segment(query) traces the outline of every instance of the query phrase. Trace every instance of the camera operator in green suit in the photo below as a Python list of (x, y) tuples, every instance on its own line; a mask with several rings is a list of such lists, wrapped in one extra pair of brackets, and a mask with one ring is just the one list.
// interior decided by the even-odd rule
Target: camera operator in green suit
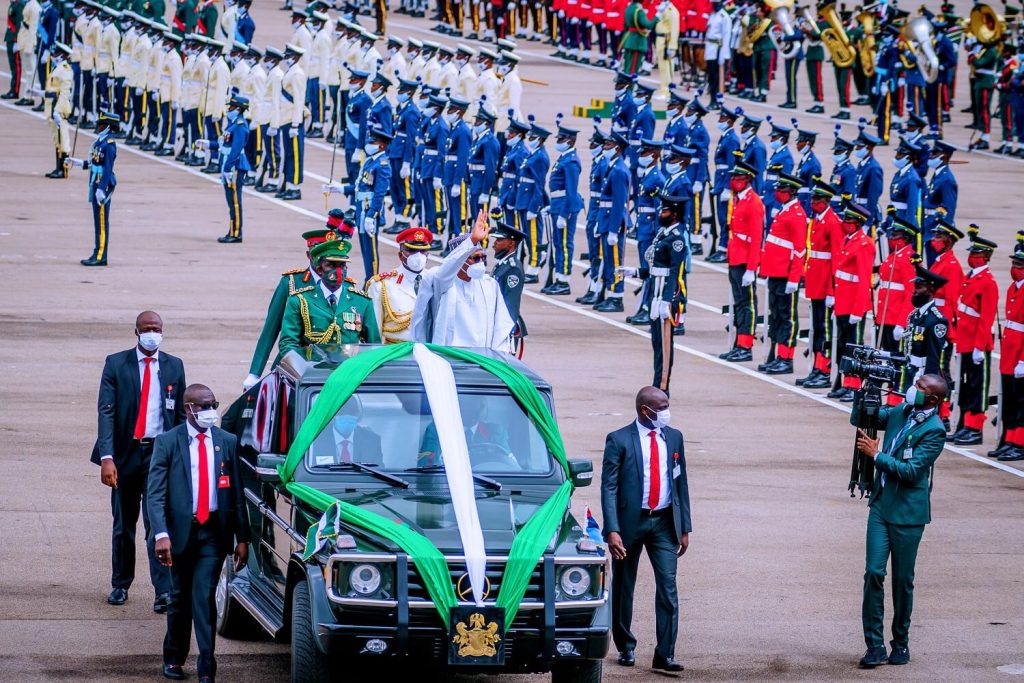
[[(884, 443), (858, 429), (857, 447), (865, 455), (874, 459), (875, 475), (869, 507), (866, 538), (866, 567), (863, 592), (862, 619), (867, 651), (859, 663), (862, 668), (873, 668), (881, 664), (902, 665), (911, 661), (908, 645), (913, 598), (914, 571), (917, 553), (925, 526), (931, 521), (930, 498), (933, 466), (945, 445), (945, 430), (936, 410), (948, 392), (945, 380), (937, 374), (924, 374), (907, 391), (905, 404), (881, 409), (878, 419), (878, 428), (885, 431)], [(891, 555), (893, 610), (891, 652), (887, 654), (883, 632), (884, 604), (884, 583), (887, 562)], [(851, 417), (851, 424), (858, 425), (859, 412), (856, 408)]]

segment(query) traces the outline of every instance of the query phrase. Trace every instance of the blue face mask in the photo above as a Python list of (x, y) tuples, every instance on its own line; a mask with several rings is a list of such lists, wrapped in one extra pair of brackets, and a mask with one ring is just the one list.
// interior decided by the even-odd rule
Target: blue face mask
[(909, 157), (898, 157), (894, 159), (894, 166), (898, 169), (902, 169), (909, 164)]
[(598, 147), (594, 147), (589, 150), (592, 158), (597, 158), (603, 154), (603, 148), (599, 146)]
[(233, 123), (240, 117), (240, 113), (236, 110), (229, 110), (227, 113), (227, 118), (229, 123)]
[(771, 140), (769, 144), (770, 148), (774, 151), (778, 150), (784, 146), (784, 141), (780, 139), (774, 139), (776, 140)]
[(398, 93), (396, 97), (398, 102), (404, 104), (410, 100), (409, 94), (405, 93)]
[(616, 97), (619, 97), (623, 95), (628, 91), (628, 87), (623, 87), (615, 89), (615, 93)]
[(473, 131), (476, 135), (480, 135), (485, 132), (487, 128), (486, 124), (474, 124)]
[(356, 417), (351, 415), (338, 415), (333, 422), (333, 428), (336, 433), (343, 437), (348, 437), (353, 433), (358, 421)]
[(540, 140), (533, 138), (529, 138), (525, 140), (525, 144), (527, 149), (532, 152), (537, 150), (540, 145)]
[(868, 155), (868, 149), (865, 147), (858, 147), (853, 150), (853, 156), (858, 159), (861, 160), (865, 159)]
[(680, 172), (683, 166), (679, 163), (666, 163), (665, 166), (666, 171), (671, 175), (675, 175), (675, 174)]
[(731, 124), (729, 122), (719, 121), (716, 125), (719, 131), (725, 132), (731, 128)]
[(556, 142), (555, 146), (556, 152), (563, 153), (570, 149), (569, 143), (565, 142)]
[(375, 143), (367, 143), (364, 147), (364, 152), (369, 156), (376, 154), (379, 150), (379, 146)]
[(844, 154), (832, 153), (832, 159), (834, 164), (840, 164), (846, 161), (848, 155)]
[(603, 156), (607, 159), (611, 159), (615, 156), (616, 152), (616, 148), (612, 147), (612, 148), (603, 149)]
[(638, 161), (639, 167), (646, 168), (652, 165), (654, 160), (653, 156), (639, 156)]
[(687, 126), (692, 126), (696, 122), (697, 118), (696, 113), (691, 115), (684, 115), (683, 119)]
[(633, 102), (635, 106), (640, 107), (644, 106), (647, 102), (646, 97), (638, 96), (633, 96)]
[(942, 165), (944, 160), (940, 157), (930, 157), (927, 162), (927, 166), (930, 168), (937, 168)]

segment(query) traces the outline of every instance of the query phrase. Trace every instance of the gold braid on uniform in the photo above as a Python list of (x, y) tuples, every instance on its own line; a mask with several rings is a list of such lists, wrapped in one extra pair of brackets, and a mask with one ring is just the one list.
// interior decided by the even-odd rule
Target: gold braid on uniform
[[(291, 296), (313, 290), (315, 287), (312, 285), (305, 287), (299, 288), (295, 286), (295, 277), (288, 277), (289, 287), (289, 296)], [(283, 275), (294, 275), (303, 271), (302, 269), (297, 271), (289, 271)]]
[(302, 318), (305, 338), (312, 344), (323, 344), (330, 343), (332, 336), (336, 336), (338, 344), (340, 342), (341, 329), (338, 325), (336, 320), (332, 321), (331, 325), (322, 333), (314, 333), (309, 316), (308, 303), (303, 295), (298, 295), (299, 300), (300, 314)]
[(411, 323), (412, 312), (400, 313), (395, 311), (390, 305), (385, 283), (382, 278), (380, 281), (381, 289), (381, 302), (384, 319), (381, 323), (382, 331), (383, 335), (401, 333), (410, 327)]

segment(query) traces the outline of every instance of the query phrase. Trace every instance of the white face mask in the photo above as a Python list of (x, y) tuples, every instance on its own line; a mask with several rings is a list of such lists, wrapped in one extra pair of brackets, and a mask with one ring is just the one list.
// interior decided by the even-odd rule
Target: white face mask
[(410, 98), (409, 94), (405, 93), (398, 93), (396, 97), (397, 101), (402, 104), (408, 102)]
[(784, 142), (780, 139), (770, 141), (769, 145), (772, 150), (778, 150), (784, 146)]
[(159, 332), (146, 332), (139, 334), (139, 345), (144, 349), (152, 352), (159, 348), (159, 347), (162, 342), (162, 334)]
[(367, 155), (371, 156), (375, 154), (379, 151), (379, 146), (375, 143), (367, 143), (364, 147), (364, 151)]
[(840, 154), (836, 153), (832, 155), (833, 163), (838, 164), (845, 162), (847, 158), (847, 154)]
[(742, 133), (742, 138), (744, 141), (748, 141), (752, 139), (755, 135), (755, 131), (751, 130)]
[(486, 265), (482, 262), (476, 262), (467, 266), (466, 271), (467, 276), (473, 279), (478, 279), (484, 276), (486, 272)]
[(666, 163), (665, 166), (667, 172), (671, 175), (673, 175), (681, 171), (682, 167), (681, 163)]
[(928, 159), (927, 164), (929, 168), (937, 168), (942, 165), (944, 160), (940, 157), (932, 157)]
[(388, 53), (389, 57), (393, 57), (397, 54), (398, 50), (395, 48), (388, 48)]
[[(667, 408), (660, 411), (656, 411), (654, 418), (651, 419), (652, 425), (655, 429), (662, 429), (670, 424), (670, 410)], [(646, 410), (651, 411), (649, 407)]]
[(902, 169), (908, 165), (909, 161), (909, 157), (898, 157), (894, 159), (894, 165), (896, 169)]
[(429, 117), (433, 118), (438, 112), (438, 108), (433, 106), (429, 107), (424, 107), (424, 114)]
[(623, 87), (619, 88), (615, 88), (615, 95), (618, 97), (623, 95), (628, 91), (628, 87)]
[(215, 426), (219, 418), (218, 412), (214, 409), (208, 409), (195, 412), (193, 412), (194, 418), (200, 427), (205, 430)]
[(611, 160), (616, 154), (617, 149), (613, 147), (609, 148), (603, 149), (603, 156), (607, 159)]
[(697, 118), (696, 113), (691, 115), (684, 115), (683, 119), (687, 126), (692, 126), (696, 122)]
[(638, 163), (640, 167), (645, 168), (650, 167), (655, 159), (651, 156), (639, 156), (638, 159)]
[(597, 146), (599, 147), (594, 147), (589, 149), (592, 158), (596, 158), (602, 155), (603, 151), (603, 147)]
[(525, 139), (525, 144), (528, 150), (532, 151), (536, 151), (540, 145), (539, 139), (531, 138)]
[(450, 125), (454, 125), (458, 118), (458, 114), (454, 112), (449, 112), (444, 114), (444, 118), (446, 122)]
[(483, 134), (487, 129), (487, 124), (475, 124), (473, 128), (473, 132), (477, 135)]
[(725, 132), (731, 128), (731, 124), (727, 122), (723, 121), (719, 121), (716, 125), (719, 131)]
[(405, 265), (408, 270), (418, 273), (422, 271), (426, 264), (427, 258), (426, 254), (420, 253), (415, 253), (407, 255)]
[(424, 110), (429, 102), (429, 98), (423, 97), (425, 98), (418, 98), (416, 102), (417, 106), (422, 110)]
[(361, 84), (350, 83), (349, 89), (349, 93), (354, 95), (360, 91), (364, 86)]
[(853, 150), (853, 156), (858, 159), (861, 160), (865, 159), (868, 155), (868, 149), (865, 147), (858, 147)]
[(569, 143), (565, 142), (556, 142), (555, 147), (556, 151), (560, 153), (567, 151), (570, 147)]

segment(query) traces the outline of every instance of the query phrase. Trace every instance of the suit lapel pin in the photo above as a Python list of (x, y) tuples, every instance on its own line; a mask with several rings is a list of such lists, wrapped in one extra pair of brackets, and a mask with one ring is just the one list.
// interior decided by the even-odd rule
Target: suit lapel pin
[(219, 446), (215, 446), (215, 451), (219, 452), (221, 449), (221, 447)]

